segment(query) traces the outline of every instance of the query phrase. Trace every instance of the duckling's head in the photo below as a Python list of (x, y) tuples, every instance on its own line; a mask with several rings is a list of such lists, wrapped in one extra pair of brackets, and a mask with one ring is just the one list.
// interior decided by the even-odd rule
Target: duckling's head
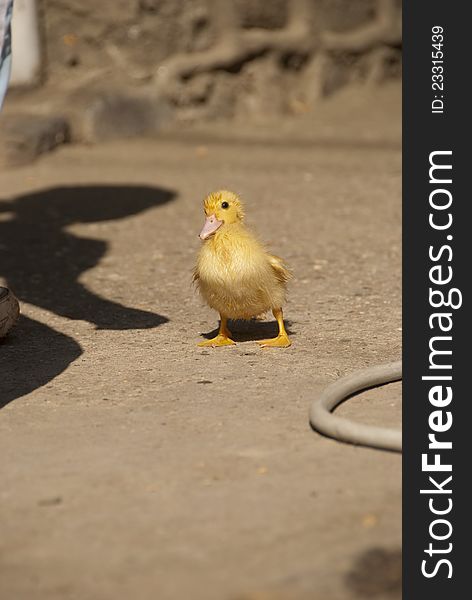
[(203, 228), (199, 236), (202, 240), (206, 240), (215, 233), (221, 227), (225, 225), (231, 225), (242, 222), (244, 218), (244, 211), (240, 198), (234, 193), (227, 190), (219, 190), (208, 195), (204, 200), (204, 210), (206, 218)]

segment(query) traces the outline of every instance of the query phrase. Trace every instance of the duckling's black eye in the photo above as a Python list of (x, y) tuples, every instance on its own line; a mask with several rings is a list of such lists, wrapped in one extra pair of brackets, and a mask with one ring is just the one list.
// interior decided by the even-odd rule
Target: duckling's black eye
[(221, 206), (224, 210), (225, 209), (229, 208), (229, 203), (225, 201), (221, 204)]

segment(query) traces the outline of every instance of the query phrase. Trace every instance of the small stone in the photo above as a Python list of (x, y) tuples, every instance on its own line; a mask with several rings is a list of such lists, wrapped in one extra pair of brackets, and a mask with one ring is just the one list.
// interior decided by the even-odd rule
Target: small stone
[(368, 528), (372, 528), (376, 526), (378, 522), (378, 518), (376, 515), (372, 514), (366, 514), (368, 515), (364, 515), (362, 519), (362, 523), (363, 527)]
[(0, 121), (0, 167), (19, 166), (29, 164), (42, 154), (51, 151), (59, 145), (69, 142), (70, 137), (70, 129), (66, 118), (31, 114), (12, 114)]
[(56, 497), (45, 498), (41, 500), (38, 501), (38, 505), (41, 506), (54, 506), (58, 505), (62, 503), (62, 497), (58, 496), (54, 496)]
[(201, 146), (197, 146), (195, 150), (195, 153), (198, 158), (203, 158), (207, 156), (208, 154), (208, 147), (200, 145)]

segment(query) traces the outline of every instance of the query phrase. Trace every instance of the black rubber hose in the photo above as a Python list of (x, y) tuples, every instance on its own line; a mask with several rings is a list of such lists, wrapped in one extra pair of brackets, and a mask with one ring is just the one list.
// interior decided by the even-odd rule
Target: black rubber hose
[(310, 424), (317, 431), (335, 439), (354, 444), (367, 446), (375, 448), (401, 452), (402, 448), (402, 432), (398, 430), (357, 423), (335, 415), (331, 412), (345, 400), (366, 389), (397, 381), (402, 379), (402, 361), (371, 367), (344, 377), (329, 385), (312, 404), (310, 410)]

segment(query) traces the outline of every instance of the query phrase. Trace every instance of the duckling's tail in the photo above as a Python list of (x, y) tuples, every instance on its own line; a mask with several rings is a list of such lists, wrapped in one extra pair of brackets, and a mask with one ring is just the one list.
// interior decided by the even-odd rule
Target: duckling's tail
[(277, 278), (281, 283), (286, 284), (293, 277), (290, 271), (283, 261), (283, 259), (275, 255), (269, 255), (269, 260)]

